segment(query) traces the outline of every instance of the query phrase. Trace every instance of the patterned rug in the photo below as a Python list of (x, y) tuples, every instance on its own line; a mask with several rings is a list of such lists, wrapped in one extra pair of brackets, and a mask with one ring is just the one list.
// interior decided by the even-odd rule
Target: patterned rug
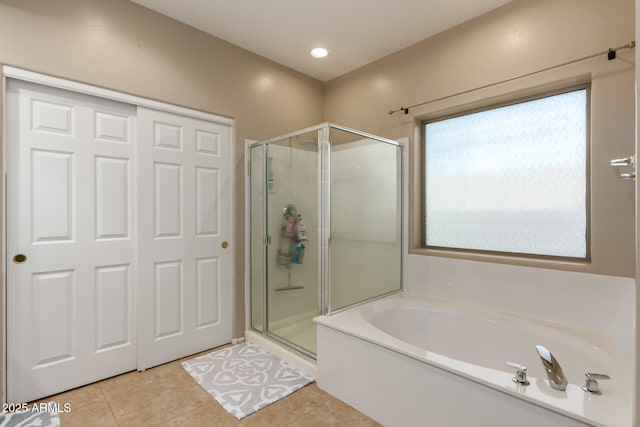
[(311, 383), (313, 379), (305, 375), (276, 357), (251, 344), (243, 343), (181, 363), (185, 370), (226, 410), (239, 420)]
[(50, 412), (46, 411), (42, 412), (38, 411), (25, 411), (27, 412), (4, 413), (0, 413), (0, 427), (60, 427), (60, 419), (57, 412)]

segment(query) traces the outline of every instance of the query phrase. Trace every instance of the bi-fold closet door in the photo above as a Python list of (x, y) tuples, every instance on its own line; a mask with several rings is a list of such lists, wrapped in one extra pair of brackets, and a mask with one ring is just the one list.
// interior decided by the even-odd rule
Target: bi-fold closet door
[(141, 370), (231, 341), (231, 250), (225, 250), (231, 231), (230, 126), (7, 78), (6, 116), (7, 248), (7, 396), (7, 402), (27, 402), (128, 371)]

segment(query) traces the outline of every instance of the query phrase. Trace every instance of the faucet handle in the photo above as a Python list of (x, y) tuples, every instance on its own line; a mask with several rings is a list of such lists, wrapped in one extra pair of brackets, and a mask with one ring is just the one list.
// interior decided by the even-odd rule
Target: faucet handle
[(527, 367), (513, 362), (508, 361), (504, 364), (516, 370), (516, 376), (511, 380), (515, 383), (521, 385), (528, 386), (530, 383), (527, 378)]
[(601, 395), (602, 393), (599, 387), (597, 380), (607, 380), (611, 379), (609, 375), (604, 374), (592, 373), (586, 373), (585, 376), (586, 377), (585, 382), (585, 386), (582, 387), (582, 390), (593, 394)]

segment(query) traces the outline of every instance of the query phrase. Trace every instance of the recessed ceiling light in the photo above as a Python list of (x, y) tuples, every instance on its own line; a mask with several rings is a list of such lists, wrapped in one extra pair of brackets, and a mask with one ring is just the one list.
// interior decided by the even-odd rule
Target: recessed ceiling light
[(327, 56), (329, 52), (328, 51), (328, 50), (324, 48), (319, 47), (311, 50), (310, 54), (314, 57), (317, 58), (323, 58)]

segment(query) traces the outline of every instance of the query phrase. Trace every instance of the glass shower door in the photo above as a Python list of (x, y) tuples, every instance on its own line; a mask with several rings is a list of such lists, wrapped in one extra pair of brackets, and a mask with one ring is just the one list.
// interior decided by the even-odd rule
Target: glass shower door
[[(252, 305), (252, 326), (310, 356), (314, 356), (316, 352), (316, 329), (312, 318), (319, 314), (318, 297), (318, 156), (317, 131), (310, 131), (255, 147), (251, 151), (252, 219), (252, 275), (251, 279)], [(263, 189), (262, 194), (255, 194), (259, 188)], [(266, 252), (261, 255), (260, 246)], [(267, 244), (260, 244), (263, 239)], [(263, 225), (258, 224), (262, 218)]]

